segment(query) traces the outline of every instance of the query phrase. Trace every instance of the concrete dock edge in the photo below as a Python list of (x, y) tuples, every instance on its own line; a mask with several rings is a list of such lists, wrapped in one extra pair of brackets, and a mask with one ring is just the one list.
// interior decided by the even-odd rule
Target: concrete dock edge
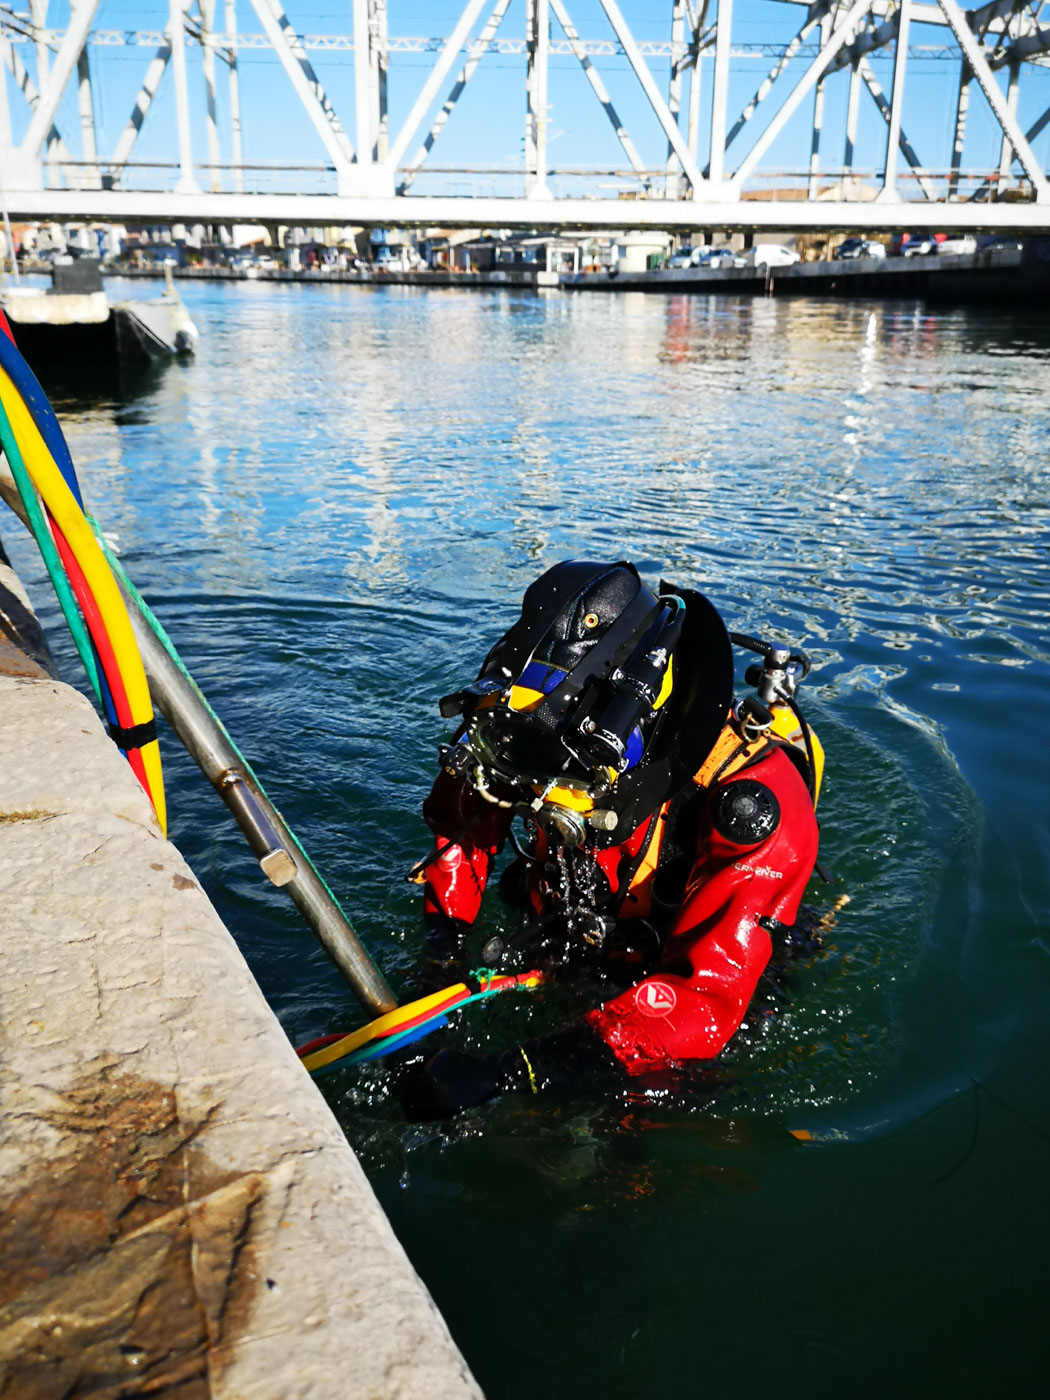
[(231, 937), (177, 849), (162, 837), (147, 799), (86, 699), (50, 674), (27, 601), (10, 570), (0, 564), (0, 1068), (0, 1394), (11, 1397), (168, 1395), (236, 1400), (410, 1400), (481, 1395), (423, 1284), (410, 1266), (336, 1120), (294, 1054)]

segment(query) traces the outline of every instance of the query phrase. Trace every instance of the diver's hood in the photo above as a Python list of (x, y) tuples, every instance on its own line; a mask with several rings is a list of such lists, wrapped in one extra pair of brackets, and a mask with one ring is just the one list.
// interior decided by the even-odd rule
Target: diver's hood
[(657, 607), (656, 597), (643, 585), (636, 569), (628, 563), (609, 564), (575, 560), (562, 562), (549, 569), (525, 591), (520, 620), (495, 644), (483, 664), (478, 678), (518, 679), (530, 658), (571, 674), (583, 666), (590, 677), (606, 669), (608, 658), (630, 647), (645, 616)]
[[(619, 708), (639, 686), (624, 685), (624, 674), (657, 656), (665, 670), (673, 656), (674, 676), (643, 756), (627, 770), (612, 757), (615, 786), (601, 804), (618, 812), (617, 840), (696, 773), (722, 729), (733, 694), (733, 662), (729, 637), (718, 613), (703, 595), (661, 584), (659, 597), (646, 587), (632, 564), (572, 560), (553, 566), (525, 591), (520, 619), (490, 650), (473, 685), (441, 702), (443, 715), (464, 714), (468, 739), (500, 781), (542, 782), (558, 773), (571, 779), (603, 768), (599, 756), (603, 718), (613, 711), (607, 697), (614, 680), (619, 684)], [(506, 703), (515, 687), (524, 686), (534, 695), (526, 714)], [(620, 726), (620, 738), (626, 742), (628, 726)]]

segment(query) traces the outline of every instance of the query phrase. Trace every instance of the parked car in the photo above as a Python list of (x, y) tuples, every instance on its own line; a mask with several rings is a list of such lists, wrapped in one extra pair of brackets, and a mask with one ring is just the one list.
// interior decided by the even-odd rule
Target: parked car
[(971, 254), (977, 251), (976, 237), (969, 235), (956, 235), (947, 237), (936, 244), (935, 250), (938, 255), (960, 255)]
[(987, 252), (1022, 251), (1023, 247), (1023, 240), (1013, 235), (993, 235), (980, 240), (978, 251)]
[(748, 263), (756, 268), (765, 267), (769, 268), (790, 266), (801, 261), (799, 254), (781, 245), (763, 244), (756, 244), (750, 251), (747, 257)]
[(670, 268), (686, 268), (698, 265), (698, 259), (706, 250), (702, 248), (694, 248), (690, 246), (685, 246), (678, 249), (670, 258), (667, 265)]
[(745, 256), (735, 252), (729, 248), (724, 247), (707, 250), (703, 265), (712, 268), (741, 268), (747, 266), (747, 260)]
[(834, 250), (832, 256), (836, 259), (885, 258), (886, 254), (885, 245), (875, 240), (870, 240), (857, 237), (852, 237), (847, 239)]
[[(901, 245), (901, 253), (906, 258), (918, 256), (936, 255), (939, 238), (934, 235), (925, 235), (920, 237), (905, 239)], [(944, 235), (939, 235), (942, 240)]]

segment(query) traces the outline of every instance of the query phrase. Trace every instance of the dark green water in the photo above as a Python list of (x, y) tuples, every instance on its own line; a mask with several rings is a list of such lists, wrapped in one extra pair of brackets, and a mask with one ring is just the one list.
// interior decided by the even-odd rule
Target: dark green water
[[(850, 896), (821, 955), (766, 984), (710, 1089), (686, 1104), (617, 1106), (508, 1098), (450, 1128), (404, 1127), (381, 1069), (339, 1072), (321, 1081), (399, 1234), (489, 1397), (755, 1395), (767, 1384), (786, 1394), (1043, 1394), (1047, 1249), (1050, 715), (1050, 324), (1044, 318), (888, 304), (489, 294), (246, 285), (190, 287), (184, 296), (201, 328), (200, 354), (122, 397), (60, 400), (90, 506), (119, 539), (124, 561), (395, 984), (401, 984), (421, 945), (414, 898), (401, 875), (427, 845), (418, 813), (443, 731), (434, 700), (469, 676), (538, 570), (568, 555), (633, 559), (645, 574), (704, 588), (733, 627), (801, 642), (815, 658), (807, 709), (828, 750), (822, 853), (836, 883), (811, 890), (818, 908)], [(288, 905), (265, 885), (213, 794), (170, 742), (165, 747), (173, 837), (206, 884), (293, 1041), (360, 1022), (351, 997)], [(483, 1047), (558, 1021), (566, 999), (504, 998), (460, 1023), (459, 1040)], [(36, 560), (4, 527), (18, 565), (53, 624)]]

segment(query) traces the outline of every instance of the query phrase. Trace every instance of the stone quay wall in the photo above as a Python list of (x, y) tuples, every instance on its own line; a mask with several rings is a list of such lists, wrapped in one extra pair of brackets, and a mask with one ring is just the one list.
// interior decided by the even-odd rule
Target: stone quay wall
[(298, 1061), (228, 932), (177, 849), (162, 837), (148, 801), (87, 700), (58, 680), (23, 589), (0, 557), (0, 1354), (0, 1394), (12, 1400), (168, 1395), (183, 1400), (444, 1400), (481, 1396), (425, 1288), (412, 1269), (328, 1106)]

